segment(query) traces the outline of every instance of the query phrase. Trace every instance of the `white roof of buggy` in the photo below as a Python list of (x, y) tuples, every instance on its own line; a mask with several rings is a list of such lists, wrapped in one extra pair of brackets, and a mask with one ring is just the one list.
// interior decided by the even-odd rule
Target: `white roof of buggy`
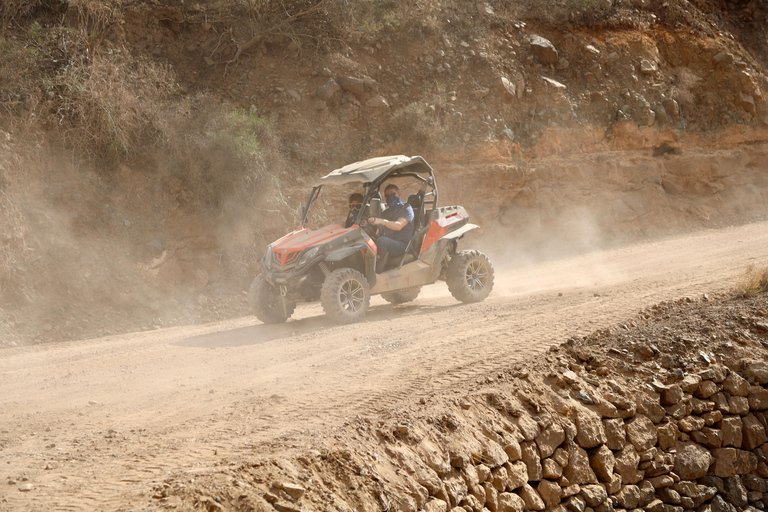
[(385, 175), (393, 169), (407, 167), (413, 165), (424, 168), (420, 170), (430, 170), (430, 168), (421, 156), (409, 157), (402, 155), (395, 155), (393, 156), (377, 157), (349, 164), (333, 171), (316, 182), (315, 186), (331, 184), (362, 183), (370, 183)]

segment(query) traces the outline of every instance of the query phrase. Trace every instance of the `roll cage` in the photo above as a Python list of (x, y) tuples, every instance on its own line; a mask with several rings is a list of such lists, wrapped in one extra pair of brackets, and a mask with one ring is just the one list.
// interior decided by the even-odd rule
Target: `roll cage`
[(380, 157), (349, 165), (333, 171), (317, 181), (310, 193), (307, 202), (302, 209), (301, 228), (306, 227), (307, 218), (311, 205), (319, 197), (322, 187), (329, 184), (340, 184), (359, 183), (365, 188), (363, 206), (355, 217), (354, 223), (359, 225), (368, 215), (376, 216), (377, 211), (380, 211), (382, 195), (379, 190), (385, 181), (397, 178), (413, 178), (421, 182), (420, 190), (406, 199), (416, 212), (417, 208), (424, 212), (437, 210), (438, 204), (438, 190), (435, 180), (433, 170), (421, 156), (408, 157), (400, 155), (389, 157)]

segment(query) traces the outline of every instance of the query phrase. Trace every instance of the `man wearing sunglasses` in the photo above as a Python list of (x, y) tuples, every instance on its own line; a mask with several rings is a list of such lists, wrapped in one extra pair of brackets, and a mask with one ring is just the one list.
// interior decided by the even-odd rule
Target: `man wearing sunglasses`
[(412, 207), (408, 204), (403, 204), (400, 198), (400, 190), (395, 184), (388, 184), (384, 191), (385, 200), (388, 206), (380, 218), (371, 217), (367, 221), (373, 225), (379, 226), (380, 236), (376, 239), (377, 251), (376, 273), (383, 272), (390, 256), (395, 257), (404, 255), (407, 245), (414, 233), (414, 228), (413, 224), (414, 214)]
[(362, 203), (364, 198), (363, 194), (359, 193), (352, 193), (348, 199), (348, 214), (345, 223), (345, 228), (351, 227), (355, 222), (356, 218), (358, 214), (362, 208)]

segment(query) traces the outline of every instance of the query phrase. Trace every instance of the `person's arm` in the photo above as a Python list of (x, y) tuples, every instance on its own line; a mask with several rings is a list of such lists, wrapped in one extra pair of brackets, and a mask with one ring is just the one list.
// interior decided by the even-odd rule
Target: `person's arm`
[(395, 221), (388, 220), (381, 218), (373, 218), (373, 217), (369, 219), (369, 223), (375, 225), (379, 225), (388, 229), (395, 231), (399, 231), (403, 229), (408, 223), (408, 219), (402, 217)]

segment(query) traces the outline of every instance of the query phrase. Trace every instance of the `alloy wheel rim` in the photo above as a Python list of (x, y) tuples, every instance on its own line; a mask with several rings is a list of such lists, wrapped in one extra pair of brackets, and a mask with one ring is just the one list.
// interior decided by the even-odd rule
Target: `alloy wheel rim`
[(470, 289), (477, 291), (483, 290), (487, 284), (489, 276), (488, 270), (485, 264), (481, 261), (472, 261), (468, 266), (466, 272), (466, 282)]
[(339, 298), (342, 309), (354, 313), (359, 311), (363, 307), (365, 295), (364, 289), (361, 283), (354, 279), (349, 279), (342, 284), (340, 291)]

